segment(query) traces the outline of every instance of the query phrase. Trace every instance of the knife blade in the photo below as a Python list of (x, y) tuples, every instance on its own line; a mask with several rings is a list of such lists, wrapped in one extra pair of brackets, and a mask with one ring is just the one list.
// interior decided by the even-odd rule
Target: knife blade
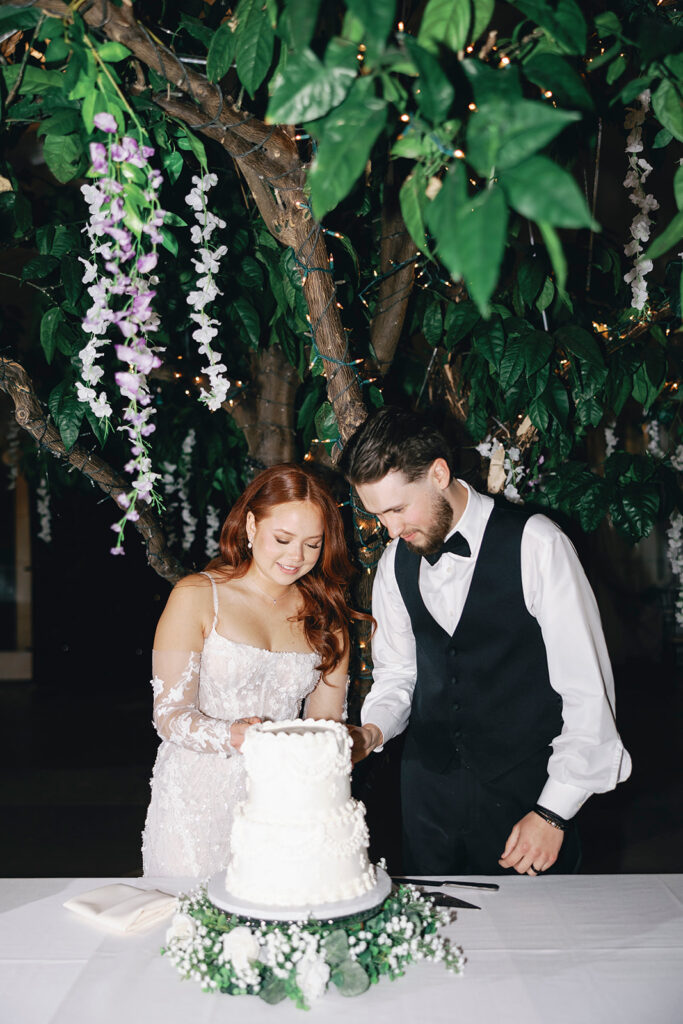
[(495, 883), (486, 883), (467, 881), (435, 880), (398, 876), (391, 876), (392, 881), (401, 884), (412, 884), (416, 885), (440, 887), (444, 886), (451, 887), (455, 887), (474, 888), (483, 891), (499, 891), (499, 885)]
[(482, 909), (478, 906), (470, 903), (457, 897), (444, 893), (431, 893), (425, 895), (434, 906), (450, 908), (469, 909)]

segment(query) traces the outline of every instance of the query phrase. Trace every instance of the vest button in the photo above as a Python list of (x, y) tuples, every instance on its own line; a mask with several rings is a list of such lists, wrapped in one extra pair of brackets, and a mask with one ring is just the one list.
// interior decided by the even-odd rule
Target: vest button
[(453, 684), (457, 684), (459, 681), (458, 677), (454, 675), (451, 678), (451, 683)]
[(448, 655), (454, 660), (457, 656), (457, 650), (454, 648), (449, 648), (448, 651)]
[(455, 711), (459, 711), (461, 707), (460, 703), (454, 702), (452, 705), (452, 709)]

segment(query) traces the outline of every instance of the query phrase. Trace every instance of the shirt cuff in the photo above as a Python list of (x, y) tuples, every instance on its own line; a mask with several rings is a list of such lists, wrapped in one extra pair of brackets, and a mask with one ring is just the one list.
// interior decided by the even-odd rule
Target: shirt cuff
[(567, 783), (562, 783), (549, 777), (537, 801), (539, 805), (565, 819), (571, 819), (575, 815), (592, 793)]
[(368, 714), (364, 714), (365, 708), (361, 708), (361, 725), (373, 724), (380, 729), (383, 737), (383, 744), (374, 748), (373, 752), (380, 752), (384, 749), (384, 745), (391, 739), (401, 731), (395, 718), (391, 713), (382, 711), (379, 707), (368, 710)]

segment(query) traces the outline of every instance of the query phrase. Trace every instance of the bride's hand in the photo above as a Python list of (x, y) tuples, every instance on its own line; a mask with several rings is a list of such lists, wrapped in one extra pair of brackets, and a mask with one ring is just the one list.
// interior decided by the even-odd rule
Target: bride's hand
[(351, 725), (347, 725), (353, 744), (351, 754), (353, 765), (368, 756), (374, 749), (383, 744), (383, 736), (381, 730), (375, 724), (367, 724), (359, 727)]
[(249, 726), (260, 723), (264, 720), (259, 717), (252, 716), (239, 719), (232, 723), (230, 733), (230, 742), (234, 749), (240, 751), (243, 742), (245, 734)]

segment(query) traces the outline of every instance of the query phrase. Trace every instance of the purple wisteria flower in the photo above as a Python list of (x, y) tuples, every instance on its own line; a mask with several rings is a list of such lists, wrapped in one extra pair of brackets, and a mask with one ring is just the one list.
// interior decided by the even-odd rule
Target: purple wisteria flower
[[(104, 390), (97, 391), (96, 386), (105, 373), (99, 362), (105, 347), (113, 342), (110, 333), (113, 326), (126, 341), (115, 345), (117, 356), (127, 367), (114, 374), (114, 380), (127, 404), (119, 427), (129, 438), (132, 457), (124, 469), (134, 477), (130, 493), (116, 498), (125, 515), (112, 527), (118, 535), (112, 554), (123, 554), (122, 539), (126, 523), (140, 518), (136, 503), (156, 501), (155, 486), (159, 475), (153, 469), (146, 440), (154, 431), (152, 398), (146, 376), (161, 365), (158, 349), (150, 344), (150, 338), (159, 328), (159, 319), (153, 308), (155, 278), (147, 277), (157, 266), (156, 246), (163, 240), (160, 230), (166, 218), (157, 197), (163, 178), (148, 162), (155, 153), (152, 147), (140, 144), (130, 136), (119, 137), (117, 123), (111, 114), (101, 113), (93, 120), (97, 128), (114, 136), (108, 151), (102, 143), (91, 142), (92, 175), (98, 180), (81, 188), (89, 210), (89, 220), (85, 230), (90, 241), (92, 258), (83, 261), (83, 279), (92, 302), (81, 324), (89, 340), (79, 354), (83, 380), (76, 385), (80, 401), (86, 402), (98, 417), (111, 416), (112, 410)], [(139, 175), (133, 181), (132, 166), (146, 172), (147, 188), (143, 193), (147, 206), (140, 209)], [(138, 211), (139, 223), (128, 219), (129, 203)]]
[(107, 133), (113, 134), (118, 131), (118, 125), (113, 115), (107, 112), (100, 112), (94, 116), (93, 121), (95, 127)]

